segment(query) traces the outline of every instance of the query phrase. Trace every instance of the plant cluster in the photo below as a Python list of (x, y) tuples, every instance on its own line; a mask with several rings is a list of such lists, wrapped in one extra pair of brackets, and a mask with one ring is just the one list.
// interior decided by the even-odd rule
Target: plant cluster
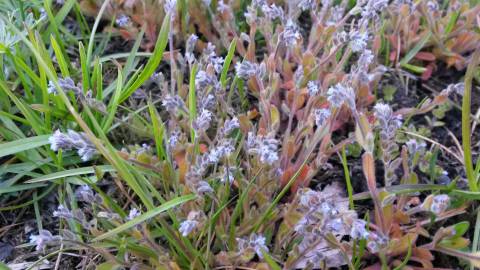
[[(20, 269), (50, 266), (60, 270), (65, 257), (83, 269), (324, 269), (342, 267), (350, 269), (430, 269), (441, 265), (435, 258), (447, 254), (455, 266), (463, 263), (480, 268), (480, 256), (477, 251), (480, 228), (479, 217), (472, 237), (466, 213), (477, 207), (480, 160), (475, 161), (470, 139), (479, 117), (469, 113), (480, 53), (475, 1), (418, 1), (394, 0), (323, 1), (305, 0), (277, 1), (237, 1), (59, 0), (31, 2), (28, 6), (7, 0), (0, 15), (0, 154), (0, 212), (28, 215), (37, 222), (16, 250), (33, 251), (7, 262), (4, 267), (26, 266)], [(399, 107), (386, 101), (382, 82), (397, 74), (429, 80), (442, 62), (466, 72), (462, 83), (453, 84), (410, 107)], [(455, 151), (423, 135), (419, 118), (453, 104), (451, 97), (462, 98), (462, 141)], [(463, 165), (464, 170), (452, 180), (439, 160), (439, 155)], [(130, 53), (123, 52), (117, 35), (129, 41)], [(334, 169), (343, 174), (336, 179), (328, 179)], [(354, 175), (355, 163), (362, 173)], [(356, 182), (365, 189), (353, 189)]]

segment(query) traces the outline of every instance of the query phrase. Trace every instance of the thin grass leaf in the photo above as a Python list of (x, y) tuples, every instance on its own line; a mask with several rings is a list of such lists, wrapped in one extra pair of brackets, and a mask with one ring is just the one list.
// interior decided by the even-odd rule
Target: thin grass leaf
[(131, 82), (127, 83), (128, 88), (124, 90), (120, 99), (120, 104), (124, 101), (135, 91), (147, 80), (148, 80), (155, 71), (162, 59), (164, 51), (168, 42), (168, 37), (170, 22), (170, 15), (167, 15), (164, 19), (162, 24), (161, 29), (156, 42), (154, 51), (151, 58), (148, 61), (145, 67), (139, 75)]
[(274, 260), (269, 254), (268, 252), (262, 250), (262, 253), (266, 263), (267, 263), (271, 270), (280, 270), (282, 269)]
[(2, 157), (18, 153), (45, 145), (49, 144), (48, 138), (49, 140), (50, 135), (41, 135), (39, 136), (31, 137), (17, 140), (1, 144), (0, 145), (0, 157)]
[(235, 52), (236, 44), (237, 40), (238, 39), (234, 38), (231, 43), (226, 57), (224, 63), (221, 73), (220, 81), (223, 88), (227, 87), (226, 86), (227, 80), (227, 76), (229, 68)]
[(430, 38), (432, 34), (430, 31), (425, 34), (424, 35), (418, 42), (404, 57), (400, 62), (400, 65), (404, 66), (405, 65), (409, 63), (415, 56), (424, 46), (428, 41)]
[(36, 183), (54, 180), (67, 177), (82, 175), (88, 174), (92, 174), (96, 173), (96, 169), (102, 172), (114, 172), (115, 170), (116, 169), (109, 165), (103, 165), (101, 166), (95, 166), (97, 167), (92, 166), (80, 168), (73, 169), (57, 172), (39, 177), (27, 181), (24, 183)]
[(0, 194), (16, 192), (27, 190), (36, 189), (36, 188), (45, 187), (46, 185), (47, 184), (40, 183), (37, 183), (33, 184), (23, 184), (7, 187), (1, 187), (0, 185)]
[(149, 219), (153, 218), (161, 213), (166, 211), (174, 207), (182, 204), (195, 198), (196, 197), (193, 193), (189, 195), (181, 196), (164, 203), (160, 206), (153, 209), (125, 223), (108, 232), (101, 235), (93, 239), (92, 242), (94, 242), (109, 238), (117, 235), (124, 231), (129, 229)]
[(195, 63), (191, 71), (190, 75), (189, 92), (188, 97), (189, 115), (191, 134), (191, 142), (195, 142), (195, 132), (193, 128), (193, 123), (195, 120), (197, 116), (196, 99), (195, 78), (197, 71), (198, 67), (196, 63)]
[(472, 89), (472, 85), (473, 75), (477, 66), (479, 62), (480, 53), (480, 49), (477, 49), (472, 56), (472, 60), (468, 66), (465, 78), (464, 85), (464, 93), (462, 103), (462, 144), (464, 155), (464, 164), (469, 186), (470, 191), (476, 192), (479, 190), (477, 181), (473, 166), (472, 156), (471, 135), (471, 126), (470, 121), (471, 109)]

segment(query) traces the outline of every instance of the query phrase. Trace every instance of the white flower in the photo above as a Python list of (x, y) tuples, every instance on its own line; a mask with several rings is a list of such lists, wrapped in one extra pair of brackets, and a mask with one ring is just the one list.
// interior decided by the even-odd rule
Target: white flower
[(307, 84), (307, 89), (310, 96), (314, 96), (318, 94), (319, 90), (320, 90), (317, 83), (314, 81), (309, 81)]
[(187, 219), (180, 223), (179, 232), (185, 237), (187, 236), (197, 228), (201, 222), (201, 220), (205, 218), (203, 212), (197, 211), (190, 211), (187, 217)]
[(298, 40), (301, 38), (301, 34), (298, 30), (298, 26), (290, 19), (288, 19), (287, 24), (286, 22), (285, 28), (282, 34), (283, 40), (287, 47), (292, 47), (296, 45)]
[(58, 130), (56, 130), (53, 135), (49, 138), (49, 142), (53, 151), (57, 151), (60, 149), (65, 150), (69, 150), (76, 149), (78, 154), (84, 162), (94, 158), (92, 157), (98, 153), (94, 145), (88, 138), (85, 133), (79, 133), (72, 130), (68, 130), (67, 133), (63, 133)]
[(127, 27), (130, 22), (130, 17), (126, 16), (128, 15), (122, 14), (115, 20), (117, 21), (115, 21), (118, 26), (124, 28), (122, 27)]
[(272, 165), (279, 159), (277, 151), (278, 149), (278, 140), (271, 138), (259, 137), (255, 137), (254, 133), (249, 133), (249, 137), (247, 140), (248, 153), (258, 155), (260, 158), (260, 162), (265, 164)]
[(163, 98), (162, 102), (162, 106), (164, 106), (167, 111), (171, 113), (175, 113), (179, 110), (183, 109), (186, 107), (184, 102), (181, 97), (177, 95), (173, 96), (169, 95), (167, 95)]
[(352, 88), (341, 83), (339, 83), (334, 86), (330, 87), (328, 91), (327, 92), (327, 99), (330, 103), (332, 107), (337, 108), (342, 106), (345, 101), (349, 107), (353, 110), (356, 108), (355, 101), (355, 94), (353, 88)]
[(179, 232), (183, 235), (182, 236), (186, 237), (187, 236), (195, 229), (198, 224), (198, 222), (194, 220), (186, 220), (182, 222), (181, 223), (179, 228)]
[(240, 125), (239, 121), (237, 117), (232, 117), (234, 118), (225, 121), (223, 131), (225, 135), (226, 135), (230, 134), (233, 130), (239, 128), (240, 126)]
[(167, 13), (171, 14), (171, 16), (175, 16), (176, 10), (177, 1), (175, 0), (165, 0), (164, 6), (164, 10), (166, 14)]
[(47, 246), (48, 245), (53, 244), (61, 240), (61, 236), (53, 236), (52, 233), (47, 230), (40, 230), (38, 235), (30, 235), (30, 243), (34, 243), (37, 251), (43, 250), (44, 251)]
[(302, 11), (304, 11), (311, 10), (315, 8), (315, 0), (300, 0), (298, 4), (298, 5)]
[(213, 116), (212, 112), (209, 111), (205, 109), (203, 109), (201, 113), (193, 123), (192, 122), (193, 127), (197, 132), (198, 133), (200, 131), (205, 131), (209, 128), (212, 121)]
[(53, 211), (53, 216), (65, 219), (73, 219), (74, 217), (73, 213), (67, 208), (65, 206), (61, 205), (60, 204), (54, 212)]
[(266, 245), (266, 239), (264, 236), (253, 233), (247, 238), (237, 238), (237, 243), (238, 249), (240, 254), (244, 253), (248, 249), (252, 250), (257, 254), (259, 258), (263, 258), (263, 253), (265, 252), (269, 252), (269, 250), (267, 246)]
[(441, 195), (436, 195), (434, 196), (430, 207), (430, 211), (437, 215), (438, 215), (444, 212), (448, 207), (450, 203), (450, 199), (448, 195), (444, 194), (439, 194)]
[(350, 235), (353, 239), (366, 239), (369, 237), (370, 233), (366, 230), (365, 225), (366, 227), (366, 223), (364, 220), (356, 219), (352, 224), (351, 228)]
[(281, 18), (280, 19), (284, 17), (284, 12), (282, 8), (275, 5), (276, 4), (271, 4), (270, 6), (266, 4), (265, 4), (261, 6), (262, 11), (269, 20), (273, 20), (277, 18)]
[(331, 115), (331, 111), (328, 109), (323, 108), (321, 109), (316, 109), (314, 112), (315, 122), (318, 127), (322, 126), (325, 122), (330, 116)]
[(140, 216), (141, 213), (140, 212), (137, 208), (131, 208), (127, 217), (127, 220), (132, 220), (137, 217)]
[(394, 137), (397, 130), (402, 125), (401, 116), (394, 115), (392, 108), (388, 104), (378, 103), (374, 106), (374, 115), (379, 123), (381, 139), (388, 140)]
[(350, 32), (349, 37), (350, 41), (349, 44), (353, 52), (360, 52), (366, 49), (367, 44), (369, 37), (367, 32), (359, 32), (358, 30), (354, 30)]
[(257, 65), (245, 60), (241, 63), (237, 63), (235, 67), (236, 73), (237, 76), (243, 79), (248, 79), (251, 77), (255, 76), (257, 69)]

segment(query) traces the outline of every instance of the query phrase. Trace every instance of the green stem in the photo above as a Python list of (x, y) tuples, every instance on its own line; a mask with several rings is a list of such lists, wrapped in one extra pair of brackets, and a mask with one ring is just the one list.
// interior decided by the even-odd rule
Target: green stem
[(463, 99), (462, 104), (462, 143), (464, 155), (464, 160), (465, 168), (470, 190), (476, 192), (478, 191), (478, 187), (474, 172), (472, 159), (471, 146), (470, 114), (471, 108), (472, 82), (473, 75), (479, 59), (480, 55), (480, 50), (477, 49), (473, 55), (472, 55), (470, 64), (468, 66), (465, 78), (465, 82)]

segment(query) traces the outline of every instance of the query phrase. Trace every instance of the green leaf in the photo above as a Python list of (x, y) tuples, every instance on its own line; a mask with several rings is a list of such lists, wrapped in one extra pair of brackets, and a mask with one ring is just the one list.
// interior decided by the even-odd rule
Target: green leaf
[(148, 80), (155, 71), (161, 61), (163, 57), (163, 53), (166, 47), (168, 40), (168, 36), (170, 25), (170, 14), (164, 18), (158, 38), (156, 42), (154, 51), (152, 57), (148, 61), (145, 67), (141, 73), (135, 79), (132, 83), (128, 83), (128, 87), (122, 94), (120, 99), (120, 103), (124, 101), (135, 91), (147, 80)]
[(226, 86), (226, 80), (228, 71), (232, 60), (234, 55), (237, 39), (235, 39), (237, 38), (233, 39), (229, 47), (228, 53), (225, 59), (221, 74), (220, 81), (223, 88), (227, 87)]
[(38, 136), (21, 139), (13, 141), (6, 143), (0, 144), (0, 157), (2, 157), (13, 154), (36, 148), (44, 145), (49, 144), (48, 138), (49, 140), (50, 135), (40, 135), (42, 136)]
[(269, 253), (262, 250), (262, 253), (264, 258), (266, 262), (269, 266), (271, 270), (279, 270), (283, 269), (273, 260), (273, 258), (268, 254)]
[(26, 185), (20, 184), (22, 185), (18, 185), (7, 187), (0, 187), (0, 194), (7, 193), (17, 192), (20, 191), (33, 189), (46, 186), (44, 185), (46, 184), (24, 184)]
[(104, 172), (108, 172), (117, 171), (112, 166), (108, 165), (102, 165), (104, 166), (99, 166), (95, 167), (93, 166), (74, 169), (67, 170), (53, 173), (39, 177), (26, 181), (26, 183), (37, 183), (42, 182), (49, 181), (62, 178), (74, 176), (88, 174), (92, 174), (96, 173), (96, 169), (101, 171)]
[(149, 219), (153, 218), (161, 213), (166, 211), (178, 205), (182, 204), (195, 198), (196, 197), (193, 193), (189, 195), (187, 195), (180, 197), (176, 198), (165, 203), (129, 221), (97, 237), (92, 240), (93, 242), (98, 241), (114, 236), (135, 226)]
[(429, 30), (423, 37), (405, 56), (400, 62), (401, 65), (403, 66), (409, 63), (415, 56), (423, 47), (430, 38), (432, 34)]
[(107, 262), (97, 265), (95, 269), (98, 270), (116, 270), (123, 269), (120, 265), (114, 262)]
[(467, 231), (469, 228), (469, 223), (468, 221), (464, 221), (453, 225), (454, 231), (455, 229), (455, 235), (451, 237), (454, 238), (455, 238), (463, 236)]
[(192, 68), (190, 75), (189, 92), (189, 98), (188, 102), (189, 110), (189, 116), (191, 132), (191, 141), (194, 142), (195, 140), (195, 132), (193, 128), (193, 123), (195, 120), (197, 116), (196, 103), (195, 82), (195, 78), (198, 67), (196, 62)]
[(10, 268), (6, 265), (4, 263), (0, 262), (0, 270), (11, 270), (11, 268)]

